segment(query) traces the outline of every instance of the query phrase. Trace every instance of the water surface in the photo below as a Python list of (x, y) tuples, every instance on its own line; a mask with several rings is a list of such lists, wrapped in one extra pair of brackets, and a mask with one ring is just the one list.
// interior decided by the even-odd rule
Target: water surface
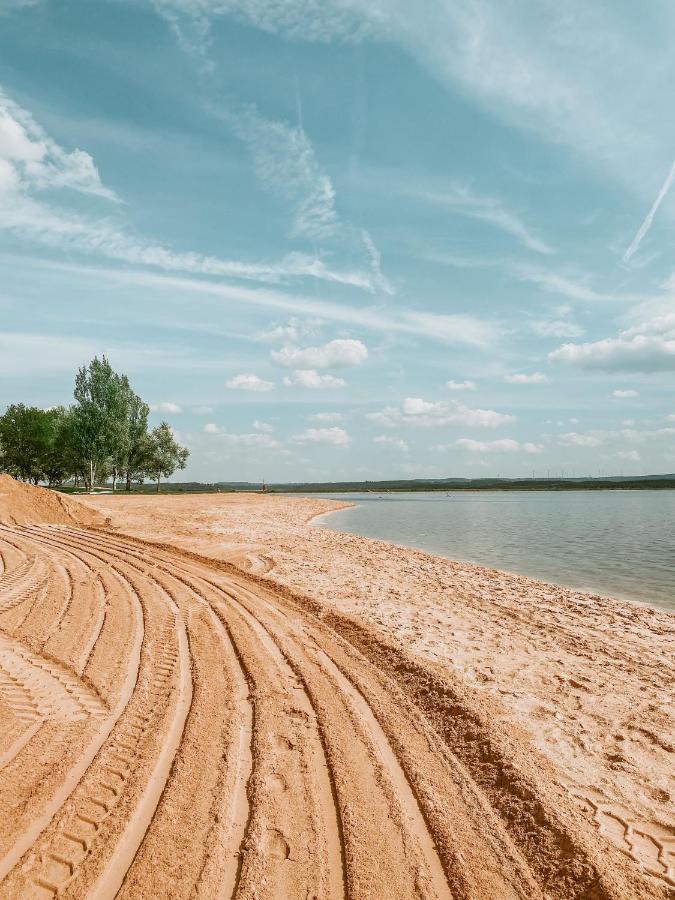
[(321, 526), (417, 548), (450, 559), (472, 562), (537, 578), (575, 588), (675, 609), (675, 491), (632, 491), (508, 492), (456, 492), (327, 494), (323, 496), (356, 502), (357, 506), (319, 520)]

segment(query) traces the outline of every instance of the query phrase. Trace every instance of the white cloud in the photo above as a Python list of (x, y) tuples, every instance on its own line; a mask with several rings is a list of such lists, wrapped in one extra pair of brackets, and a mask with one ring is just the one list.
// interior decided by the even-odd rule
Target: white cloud
[(540, 372), (528, 373), (530, 374), (520, 373), (508, 374), (504, 376), (504, 380), (506, 383), (523, 385), (530, 384), (540, 384), (548, 382), (547, 376)]
[(344, 414), (337, 412), (320, 412), (306, 416), (310, 421), (325, 422), (339, 422), (344, 420)]
[(616, 398), (623, 399), (634, 398), (639, 396), (639, 391), (632, 389), (618, 389), (613, 391), (612, 396)]
[(309, 428), (302, 433), (295, 436), (291, 439), (293, 443), (312, 443), (339, 446), (345, 446), (349, 445), (351, 439), (347, 432), (342, 428), (338, 426), (323, 428)]
[(559, 438), (560, 443), (566, 446), (593, 447), (599, 446), (603, 442), (600, 436), (589, 434), (582, 434), (574, 432), (561, 434)]
[(627, 451), (620, 451), (616, 454), (619, 458), (630, 461), (639, 462), (641, 459), (640, 453), (636, 450), (629, 450)]
[(533, 283), (550, 293), (566, 297), (572, 300), (587, 302), (595, 302), (614, 301), (618, 299), (633, 299), (625, 296), (618, 298), (614, 295), (598, 292), (588, 284), (588, 278), (579, 279), (571, 276), (532, 265), (519, 264), (512, 267), (513, 272), (521, 281)]
[(347, 383), (344, 379), (329, 375), (321, 375), (316, 370), (308, 369), (294, 371), (290, 376), (284, 376), (283, 381), (284, 386), (289, 387), (297, 386), (312, 389), (336, 389), (345, 387)]
[(202, 406), (197, 406), (192, 409), (193, 413), (197, 415), (207, 415), (213, 413), (213, 408), (205, 405), (200, 405)]
[(197, 253), (170, 250), (153, 241), (127, 233), (124, 226), (112, 220), (96, 218), (36, 199), (34, 195), (44, 189), (57, 190), (68, 189), (109, 200), (117, 200), (115, 193), (103, 185), (90, 154), (78, 149), (68, 152), (44, 132), (28, 113), (11, 100), (0, 88), (0, 228), (46, 246), (100, 256), (137, 265), (155, 267), (169, 271), (279, 283), (292, 278), (314, 278), (370, 291), (381, 288), (381, 276), (368, 271), (339, 271), (330, 269), (318, 256), (294, 252), (277, 261), (250, 262), (222, 259)]
[(150, 404), (150, 410), (154, 412), (178, 414), (182, 412), (182, 408), (176, 403), (168, 401), (164, 401), (154, 404)]
[(475, 382), (470, 380), (458, 381), (450, 380), (445, 383), (447, 388), (452, 391), (471, 391), (476, 390), (477, 386)]
[(409, 446), (407, 442), (401, 438), (387, 435), (379, 435), (372, 439), (376, 443), (389, 445), (402, 452), (409, 452)]
[(253, 423), (253, 428), (255, 431), (268, 434), (274, 432), (274, 427), (271, 423), (255, 420)]
[(256, 174), (262, 186), (291, 205), (293, 219), (292, 235), (321, 240), (335, 235), (340, 225), (335, 207), (335, 190), (329, 177), (317, 161), (312, 143), (302, 128), (291, 126), (284, 122), (268, 120), (251, 107), (237, 115), (228, 115), (227, 119), (236, 135), (248, 145), (252, 155)]
[(281, 367), (300, 369), (323, 369), (358, 366), (368, 358), (368, 349), (360, 340), (346, 339), (337, 339), (320, 346), (301, 348), (286, 346), (278, 351), (271, 351), (270, 355), (273, 362)]
[(555, 251), (530, 231), (517, 214), (507, 208), (497, 199), (476, 194), (468, 186), (455, 184), (442, 191), (437, 191), (417, 194), (417, 196), (437, 205), (446, 207), (464, 216), (485, 222), (515, 238), (528, 249), (541, 254), (551, 254)]
[(494, 323), (466, 314), (441, 314), (413, 311), (402, 313), (401, 329), (413, 334), (428, 336), (434, 334), (437, 339), (450, 344), (464, 344), (481, 348), (486, 348), (492, 345), (500, 335), (502, 329)]
[(675, 313), (652, 319), (638, 324), (621, 332), (614, 338), (606, 338), (598, 341), (579, 344), (567, 343), (549, 354), (549, 360), (577, 365), (582, 368), (615, 371), (657, 372), (675, 369)]
[(515, 416), (502, 414), (492, 410), (472, 409), (457, 401), (444, 401), (432, 402), (419, 398), (405, 398), (401, 407), (389, 406), (378, 412), (366, 414), (366, 418), (378, 424), (391, 427), (403, 424), (425, 427), (448, 425), (462, 425), (472, 427), (485, 427), (492, 428), (515, 421)]
[(208, 434), (219, 434), (222, 430), (217, 424), (213, 423), (206, 423), (204, 426), (203, 431)]
[(11, 100), (0, 86), (0, 162), (4, 164), (0, 172), (0, 189), (32, 189), (36, 190), (66, 188), (110, 200), (117, 200), (115, 193), (103, 185), (92, 158), (87, 152), (77, 149), (68, 152), (46, 134), (27, 111)]
[(521, 443), (515, 440), (509, 439), (502, 439), (486, 442), (478, 441), (466, 438), (460, 438), (455, 441), (455, 446), (462, 448), (471, 452), (486, 453), (521, 452), (527, 454), (538, 454), (544, 451), (544, 445), (530, 442)]
[(231, 389), (259, 392), (267, 392), (273, 390), (275, 386), (274, 382), (267, 381), (260, 378), (257, 375), (250, 373), (235, 376), (226, 382), (226, 388)]

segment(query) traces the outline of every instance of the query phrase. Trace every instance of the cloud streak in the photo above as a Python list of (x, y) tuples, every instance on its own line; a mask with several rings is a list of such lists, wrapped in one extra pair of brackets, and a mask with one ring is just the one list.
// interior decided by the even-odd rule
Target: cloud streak
[(656, 198), (631, 243), (624, 253), (622, 258), (624, 262), (629, 262), (632, 257), (639, 248), (642, 241), (649, 231), (652, 226), (655, 216), (660, 206), (670, 190), (675, 179), (675, 160), (673, 163), (668, 174), (659, 191)]

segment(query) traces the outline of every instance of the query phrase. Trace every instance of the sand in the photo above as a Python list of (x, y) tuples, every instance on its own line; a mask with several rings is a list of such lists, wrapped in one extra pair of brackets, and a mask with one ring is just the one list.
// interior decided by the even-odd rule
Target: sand
[(85, 501), (107, 524), (43, 521), (34, 495), (30, 515), (0, 527), (0, 898), (51, 897), (355, 898), (662, 898), (675, 896), (672, 720), (674, 619), (666, 612), (584, 594), (308, 525), (310, 518), (339, 507), (330, 501), (255, 495), (92, 497)]

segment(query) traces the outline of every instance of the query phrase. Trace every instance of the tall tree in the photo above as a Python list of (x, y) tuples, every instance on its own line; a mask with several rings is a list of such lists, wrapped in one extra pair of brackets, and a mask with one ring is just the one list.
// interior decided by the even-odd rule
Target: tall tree
[(109, 471), (119, 471), (119, 461), (124, 455), (128, 431), (127, 424), (129, 397), (128, 380), (114, 372), (104, 355), (100, 360), (96, 357), (86, 366), (77, 372), (74, 394), (77, 404), (73, 409), (73, 419), (72, 426), (74, 443), (82, 459), (87, 462), (85, 477), (89, 490), (93, 488), (97, 478)]
[(123, 469), (125, 473), (127, 491), (131, 490), (132, 479), (143, 475), (149, 454), (150, 445), (148, 433), (148, 426), (149, 406), (135, 393), (131, 392), (129, 405), (127, 426), (128, 432), (128, 440)]
[(168, 478), (178, 469), (185, 469), (190, 450), (178, 444), (168, 423), (164, 421), (150, 433), (149, 453), (146, 462), (146, 473), (157, 481), (157, 493), (160, 489), (160, 481), (162, 476)]

